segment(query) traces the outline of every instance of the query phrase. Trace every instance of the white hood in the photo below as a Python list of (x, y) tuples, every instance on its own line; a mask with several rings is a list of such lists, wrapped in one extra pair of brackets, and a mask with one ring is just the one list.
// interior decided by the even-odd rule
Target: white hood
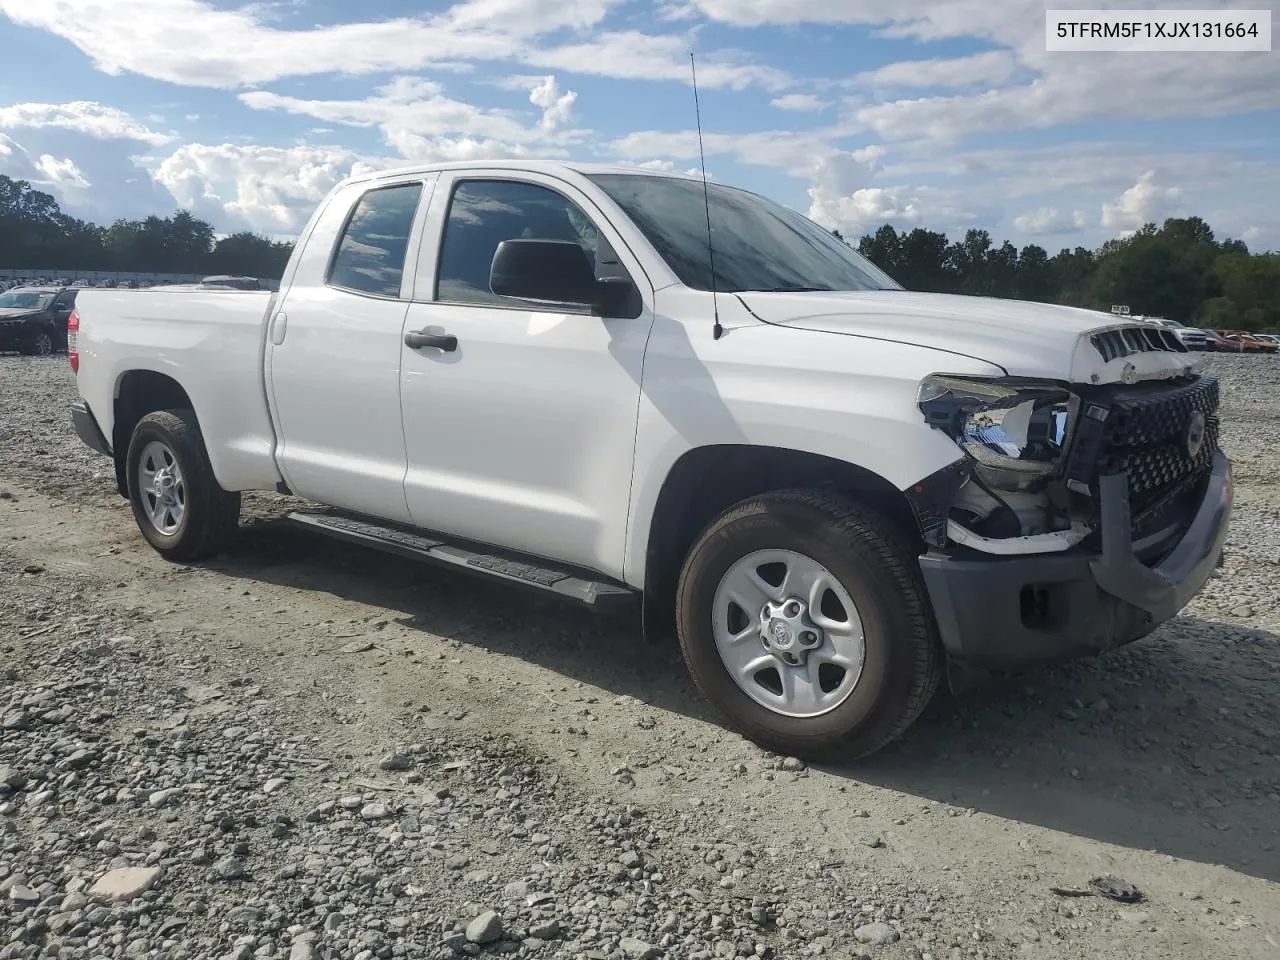
[(1043, 378), (1078, 383), (1100, 383), (1169, 378), (1186, 374), (1197, 362), (1194, 354), (1157, 351), (1139, 353), (1105, 362), (1088, 337), (1103, 330), (1129, 328), (1147, 329), (1147, 325), (1121, 321), (1109, 314), (1072, 307), (992, 298), (891, 291), (739, 294), (753, 313), (762, 321), (798, 328), (914, 344), (979, 359), (1002, 367), (1010, 376)]

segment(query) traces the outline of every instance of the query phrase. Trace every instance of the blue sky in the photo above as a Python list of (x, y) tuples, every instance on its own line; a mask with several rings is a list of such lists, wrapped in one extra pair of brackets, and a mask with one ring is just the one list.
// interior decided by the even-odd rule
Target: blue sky
[[(697, 51), (709, 172), (718, 180), (748, 186), (854, 236), (886, 222), (958, 232), (975, 225), (1020, 245), (1089, 246), (1170, 215), (1201, 214), (1224, 236), (1244, 237), (1254, 249), (1280, 249), (1280, 53), (1046, 53), (1044, 21), (1044, 0), (503, 0), (436, 2), (301, 0), (244, 4), (209, 0), (0, 0), (0, 172), (37, 182), (77, 216), (103, 221), (189, 207), (225, 232), (245, 228), (287, 237), (303, 223), (317, 199), (351, 171), (416, 161), (521, 156), (617, 161), (687, 170), (698, 165), (688, 52)], [(1169, 7), (1175, 2), (1091, 0), (1087, 7)]]

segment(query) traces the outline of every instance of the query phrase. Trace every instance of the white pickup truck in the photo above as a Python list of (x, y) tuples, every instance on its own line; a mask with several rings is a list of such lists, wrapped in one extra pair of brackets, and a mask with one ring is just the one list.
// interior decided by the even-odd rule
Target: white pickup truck
[(800, 215), (742, 189), (641, 170), (545, 162), (443, 164), (353, 178), (333, 189), (302, 232), (277, 292), (83, 290), (69, 331), (80, 397), (71, 414), (80, 437), (115, 461), (117, 482), (149, 543), (172, 560), (194, 561), (221, 549), (236, 528), (242, 490), (280, 490), (317, 504), (291, 518), (326, 534), (518, 583), (602, 608), (635, 607), (651, 637), (676, 635), (697, 686), (734, 726), (766, 747), (809, 758), (865, 756), (901, 735), (941, 681), (1111, 648), (1145, 635), (1185, 606), (1218, 564), (1232, 503), (1230, 468), (1217, 443), (1218, 389), (1171, 331), (1070, 307), (908, 292), (842, 242)]

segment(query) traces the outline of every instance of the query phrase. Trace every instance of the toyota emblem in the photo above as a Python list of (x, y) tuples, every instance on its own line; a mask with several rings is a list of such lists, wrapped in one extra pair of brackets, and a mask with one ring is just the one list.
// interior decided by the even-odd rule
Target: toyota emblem
[(1206, 433), (1206, 417), (1203, 412), (1195, 411), (1190, 418), (1185, 437), (1185, 445), (1188, 456), (1193, 460), (1197, 458), (1202, 449)]

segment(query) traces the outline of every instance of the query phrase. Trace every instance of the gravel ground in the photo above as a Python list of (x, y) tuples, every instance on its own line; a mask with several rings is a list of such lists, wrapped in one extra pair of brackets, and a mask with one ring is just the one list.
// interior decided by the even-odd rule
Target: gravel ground
[[(818, 769), (766, 753), (716, 725), (687, 681), (675, 650), (645, 647), (633, 630), (509, 589), (333, 544), (278, 523), (284, 498), (249, 497), (243, 536), (229, 555), (199, 567), (168, 566), (144, 544), (114, 486), (109, 463), (80, 446), (66, 420), (75, 385), (63, 359), (0, 358), (0, 958), (438, 958), (498, 953), (597, 960), (817, 956), (907, 959), (1280, 957), (1280, 636), (1280, 486), (1280, 358), (1211, 357), (1224, 386), (1224, 445), (1237, 463), (1238, 505), (1224, 567), (1183, 616), (1124, 651), (936, 701), (904, 741), (861, 765)], [(1054, 894), (1110, 874), (1142, 890), (1139, 904)]]

